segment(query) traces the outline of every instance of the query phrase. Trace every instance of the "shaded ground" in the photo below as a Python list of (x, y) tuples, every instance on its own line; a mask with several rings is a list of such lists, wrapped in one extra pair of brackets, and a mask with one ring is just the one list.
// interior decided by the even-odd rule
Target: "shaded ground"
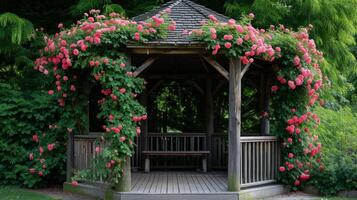
[(88, 196), (79, 195), (66, 192), (63, 192), (62, 187), (63, 186), (55, 186), (57, 187), (46, 188), (35, 190), (31, 190), (39, 194), (43, 194), (51, 197), (55, 199), (56, 200), (95, 200), (95, 199), (87, 197)]
[[(80, 195), (63, 192), (61, 186), (55, 186), (55, 187), (33, 190), (22, 189), (14, 187), (0, 187), (0, 200), (95, 200), (95, 199)], [(328, 198), (315, 196), (300, 192), (287, 193), (289, 194), (280, 195), (269, 198), (265, 198), (264, 200), (350, 200), (353, 198), (347, 199), (349, 198), (336, 198), (338, 197)]]

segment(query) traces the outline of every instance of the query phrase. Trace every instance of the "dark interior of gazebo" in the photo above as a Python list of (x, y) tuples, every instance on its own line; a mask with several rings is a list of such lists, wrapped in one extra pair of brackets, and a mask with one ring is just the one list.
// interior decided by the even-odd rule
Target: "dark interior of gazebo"
[[(146, 107), (149, 118), (142, 125), (142, 132), (137, 141), (137, 146), (132, 161), (132, 168), (138, 170), (145, 169), (145, 156), (143, 152), (159, 151), (166, 152), (192, 151), (197, 152), (207, 151), (207, 155), (176, 155), (156, 155), (150, 156), (150, 169), (157, 169), (201, 169), (201, 158), (207, 156), (207, 168), (210, 170), (227, 169), (228, 148), (227, 144), (228, 132), (228, 81), (220, 74), (200, 55), (183, 55), (175, 54), (166, 56), (154, 55), (155, 61), (146, 69), (139, 76), (145, 79), (145, 88), (143, 93), (138, 97), (141, 103)], [(264, 62), (256, 62), (247, 72), (242, 81), (242, 136), (256, 136), (269, 134), (268, 125), (262, 114), (267, 111), (269, 102), (269, 81), (272, 75), (272, 68)], [(97, 101), (102, 98), (101, 89), (97, 84), (91, 87), (89, 102), (90, 133), (102, 132), (102, 121), (95, 116), (98, 111)], [(152, 55), (139, 55), (132, 55), (131, 61), (134, 66), (138, 66), (150, 59)], [(228, 66), (228, 59), (222, 57), (217, 60), (223, 66)]]

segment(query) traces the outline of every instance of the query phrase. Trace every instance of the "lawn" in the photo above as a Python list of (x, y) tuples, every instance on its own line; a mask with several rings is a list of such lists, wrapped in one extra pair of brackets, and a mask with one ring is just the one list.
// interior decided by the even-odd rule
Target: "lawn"
[(29, 191), (29, 190), (6, 186), (0, 186), (0, 200), (56, 200), (50, 197), (33, 192)]

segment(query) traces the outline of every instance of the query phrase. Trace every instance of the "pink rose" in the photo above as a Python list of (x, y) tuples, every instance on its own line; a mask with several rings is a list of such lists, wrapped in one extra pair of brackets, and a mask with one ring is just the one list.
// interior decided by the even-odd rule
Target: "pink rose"
[(286, 127), (286, 131), (290, 133), (291, 134), (293, 134), (295, 130), (295, 126), (294, 125), (290, 125)]
[(242, 38), (238, 38), (236, 42), (239, 46), (240, 45), (243, 43), (243, 39)]
[(72, 53), (74, 53), (72, 54), (77, 56), (79, 53), (78, 49), (74, 49)]
[(230, 49), (232, 45), (230, 42), (226, 42), (224, 46), (228, 49)]
[(33, 153), (30, 153), (29, 155), (29, 159), (30, 161), (34, 159), (34, 157)]
[(236, 29), (239, 33), (243, 33), (244, 31), (243, 27), (241, 25), (237, 25), (236, 28)]
[(299, 66), (300, 64), (300, 58), (297, 56), (295, 56), (294, 59), (294, 64), (295, 66)]
[(137, 29), (140, 33), (141, 32), (143, 31), (143, 27), (140, 23), (137, 27)]
[(77, 186), (78, 184), (78, 182), (74, 180), (71, 182), (72, 187), (73, 186)]
[(89, 21), (92, 23), (94, 22), (94, 18), (93, 17), (89, 17), (88, 20)]
[(271, 91), (274, 92), (276, 92), (279, 88), (279, 87), (275, 85), (271, 87)]
[(137, 41), (141, 40), (140, 39), (140, 35), (137, 31), (134, 35), (134, 39)]
[(295, 81), (296, 86), (301, 86), (303, 84), (303, 80), (299, 78), (296, 78)]
[(29, 171), (31, 174), (34, 174), (36, 170), (34, 168), (30, 168)]
[(289, 153), (288, 156), (288, 158), (294, 158), (294, 154), (293, 153)]
[(287, 139), (288, 143), (292, 143), (293, 139), (291, 138), (289, 138)]
[(75, 90), (76, 92), (76, 87), (73, 85), (71, 85), (70, 88), (70, 90), (74, 92)]
[(285, 171), (285, 167), (281, 166), (280, 165), (279, 170), (280, 172), (284, 172)]
[(228, 34), (230, 35), (224, 35), (224, 40), (233, 40), (233, 35), (232, 35)]
[(47, 147), (48, 151), (52, 151), (54, 149), (55, 145), (56, 144), (48, 144)]
[(296, 87), (295, 83), (292, 81), (288, 81), (288, 86), (289, 84), (290, 89), (294, 90)]
[(35, 134), (32, 136), (32, 140), (38, 143), (39, 141), (38, 136), (39, 135)]
[(124, 94), (126, 91), (126, 89), (124, 88), (120, 88), (119, 92), (122, 94)]
[(232, 26), (233, 25), (237, 22), (233, 19), (231, 19), (228, 21), (228, 25)]

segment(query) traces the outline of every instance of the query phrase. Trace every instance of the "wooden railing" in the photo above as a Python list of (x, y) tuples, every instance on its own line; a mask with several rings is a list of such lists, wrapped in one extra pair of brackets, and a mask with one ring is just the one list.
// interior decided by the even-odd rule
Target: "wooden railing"
[[(263, 184), (276, 181), (277, 169), (279, 164), (280, 158), (280, 152), (278, 140), (275, 136), (241, 136), (241, 180), (242, 186), (248, 187), (254, 185)], [(228, 139), (227, 135), (221, 134), (212, 134), (212, 146), (211, 150), (212, 162), (212, 168), (226, 168), (228, 161)]]
[[(91, 133), (88, 135), (75, 135), (74, 138), (74, 153), (73, 157), (74, 159), (73, 164), (74, 169), (78, 170), (91, 168), (90, 167), (92, 166), (92, 162), (96, 155), (95, 150), (96, 147), (102, 148), (106, 147), (105, 146), (104, 142), (98, 142), (98, 139), (101, 134), (102, 133)], [(134, 155), (131, 159), (131, 164), (132, 168), (139, 168), (141, 163), (140, 155), (141, 141), (139, 138), (136, 138), (135, 154)]]
[[(277, 173), (280, 157), (280, 152), (278, 140), (275, 136), (241, 136), (241, 181), (242, 187), (246, 187), (273, 182), (276, 180)], [(211, 137), (211, 149), (207, 149), (207, 135), (202, 133), (186, 134), (187, 133), (179, 134), (166, 134), (150, 133), (147, 135), (146, 146), (147, 150), (158, 151), (192, 151), (209, 150), (211, 155), (211, 165), (213, 169), (222, 168), (226, 168), (227, 164), (228, 153), (227, 136), (222, 134), (213, 134)], [(95, 149), (97, 147), (104, 148), (104, 142), (97, 143), (98, 134), (92, 134), (88, 135), (74, 135), (74, 169), (79, 170), (89, 168), (92, 164), (92, 159), (96, 156)], [(132, 168), (141, 168), (141, 152), (144, 148), (144, 137), (142, 137), (137, 139), (136, 152), (132, 158), (131, 163)]]
[(204, 133), (149, 133), (147, 136), (147, 141), (146, 139), (147, 145), (147, 151), (201, 151), (206, 150), (206, 145), (207, 143), (206, 138), (206, 134)]
[(241, 137), (241, 181), (242, 187), (246, 187), (255, 185), (264, 184), (276, 181), (277, 175), (277, 170), (279, 165), (280, 157), (280, 152), (278, 140), (275, 136), (255, 136), (253, 137)]

